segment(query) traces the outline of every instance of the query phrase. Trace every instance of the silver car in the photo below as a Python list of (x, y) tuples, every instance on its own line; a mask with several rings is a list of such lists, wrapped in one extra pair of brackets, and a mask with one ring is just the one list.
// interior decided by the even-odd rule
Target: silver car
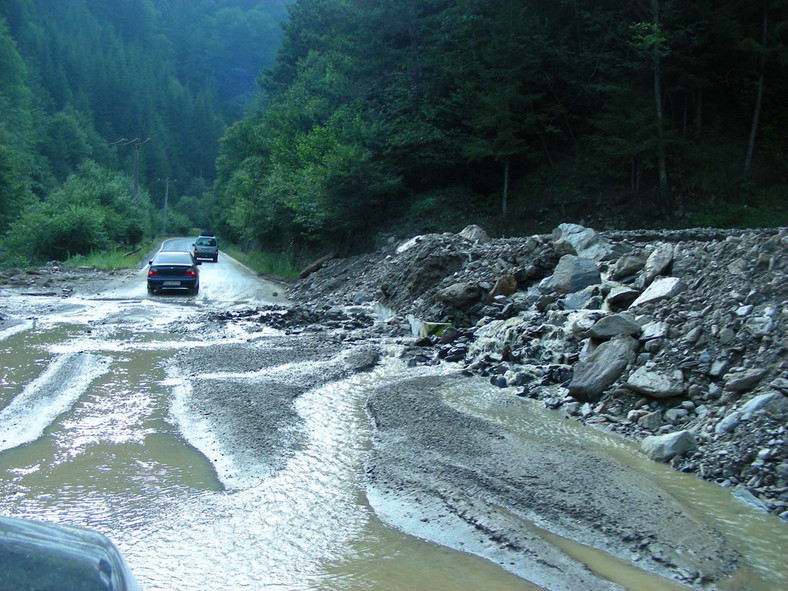
[(194, 241), (194, 250), (193, 254), (195, 259), (207, 259), (217, 263), (219, 253), (218, 242), (216, 238), (213, 234), (202, 234)]

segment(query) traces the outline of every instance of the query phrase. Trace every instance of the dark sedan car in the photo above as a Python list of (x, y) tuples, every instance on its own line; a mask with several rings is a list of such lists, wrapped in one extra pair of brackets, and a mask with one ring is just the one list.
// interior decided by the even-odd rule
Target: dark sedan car
[(91, 530), (69, 526), (5, 517), (0, 517), (0, 590), (56, 591), (141, 591), (123, 556), (107, 537), (102, 534)]
[(148, 293), (152, 294), (165, 290), (187, 291), (196, 295), (199, 291), (199, 264), (190, 252), (182, 251), (159, 251), (149, 263), (147, 282)]

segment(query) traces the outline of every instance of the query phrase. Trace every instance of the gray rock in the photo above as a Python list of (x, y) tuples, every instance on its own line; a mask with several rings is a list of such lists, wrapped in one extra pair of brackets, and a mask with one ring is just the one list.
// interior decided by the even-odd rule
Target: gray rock
[(570, 395), (582, 401), (594, 400), (608, 387), (616, 381), (628, 364), (634, 361), (637, 341), (629, 337), (618, 337), (603, 343), (592, 352), (585, 361), (578, 362), (574, 367), (573, 377), (568, 387)]
[(753, 414), (762, 409), (775, 403), (785, 403), (784, 397), (782, 394), (775, 392), (771, 392), (757, 396), (744, 404), (741, 408), (742, 420), (749, 420)]
[(737, 426), (741, 423), (742, 413), (739, 411), (734, 411), (726, 416), (715, 425), (715, 433), (720, 434), (733, 432)]
[(756, 509), (764, 512), (768, 512), (768, 506), (754, 495), (743, 485), (741, 484), (735, 486), (732, 493), (736, 498)]
[(652, 321), (654, 322), (649, 322), (643, 325), (639, 340), (644, 342), (649, 340), (666, 338), (669, 333), (669, 325), (663, 321)]
[(644, 366), (637, 369), (627, 380), (626, 385), (633, 390), (639, 393), (658, 399), (673, 397), (684, 393), (684, 384), (683, 373), (677, 369), (669, 373), (651, 370)]
[(622, 279), (626, 277), (634, 275), (643, 269), (647, 260), (647, 255), (641, 250), (637, 250), (626, 254), (618, 259), (611, 271), (609, 275), (611, 279), (616, 280)]
[(689, 431), (684, 430), (663, 435), (649, 436), (643, 439), (639, 451), (654, 461), (662, 462), (666, 462), (677, 456), (679, 456), (697, 447), (695, 439)]
[(772, 331), (774, 327), (774, 320), (768, 316), (756, 316), (748, 319), (745, 324), (744, 327), (750, 334), (756, 337), (761, 337), (769, 335)]
[(652, 431), (656, 431), (662, 424), (662, 413), (659, 411), (654, 411), (639, 418), (637, 422), (639, 426), (645, 429)]
[(565, 254), (560, 260), (554, 272), (552, 279), (552, 288), (557, 292), (566, 294), (580, 291), (587, 287), (601, 283), (601, 276), (596, 264), (592, 259), (584, 258), (569, 254)]
[(594, 301), (595, 297), (591, 290), (593, 288), (587, 288), (580, 291), (568, 294), (560, 300), (560, 305), (562, 309), (567, 310), (598, 309), (599, 306), (594, 306)]
[(664, 415), (665, 420), (673, 424), (675, 424), (689, 416), (689, 411), (683, 408), (673, 408), (666, 411)]
[(597, 261), (603, 259), (611, 250), (608, 242), (592, 229), (576, 224), (565, 223), (560, 225), (553, 231), (552, 240), (556, 252), (559, 256), (569, 254)]
[(463, 309), (468, 307), (479, 300), (482, 291), (476, 285), (472, 285), (468, 283), (456, 283), (441, 290), (436, 295), (436, 299), (454, 308)]
[(719, 377), (723, 375), (727, 371), (729, 367), (729, 363), (725, 360), (717, 360), (712, 363), (708, 374), (712, 377)]
[(473, 224), (465, 227), (459, 234), (462, 237), (473, 242), (486, 243), (490, 241), (489, 235), (478, 225)]
[(631, 304), (630, 308), (636, 307), (662, 300), (669, 299), (682, 292), (686, 288), (683, 282), (680, 278), (674, 277), (661, 277), (654, 280), (642, 294)]
[(746, 369), (744, 368), (734, 368), (722, 377), (726, 390), (739, 392), (748, 390), (755, 386), (767, 373), (767, 369), (757, 368)]
[(736, 338), (736, 334), (734, 330), (730, 327), (726, 327), (719, 331), (719, 339), (721, 344), (726, 345), (730, 344), (734, 342)]
[(606, 302), (610, 308), (615, 309), (626, 308), (637, 298), (640, 292), (632, 288), (620, 285), (612, 289), (606, 298)]
[(632, 336), (637, 337), (642, 331), (640, 324), (631, 316), (626, 314), (612, 314), (600, 318), (589, 330), (590, 336), (599, 339), (609, 339), (621, 335)]
[(673, 246), (668, 244), (661, 244), (649, 256), (643, 270), (643, 285), (649, 285), (658, 276), (664, 273), (671, 263), (673, 259)]

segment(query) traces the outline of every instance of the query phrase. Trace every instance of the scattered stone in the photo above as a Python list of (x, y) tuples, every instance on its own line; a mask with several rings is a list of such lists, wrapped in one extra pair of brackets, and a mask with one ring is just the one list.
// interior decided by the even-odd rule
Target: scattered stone
[[(600, 233), (569, 223), (548, 235), (485, 240), (481, 232), (430, 234), (383, 246), (378, 252), (330, 262), (288, 290), (289, 299), (327, 307), (359, 305), (359, 293), (379, 300), (361, 302), (360, 306), (388, 311), (363, 335), (377, 334), (395, 339), (404, 349), (403, 357), (413, 365), (456, 362), (464, 374), (503, 378), (508, 385), (517, 384), (523, 396), (538, 399), (581, 421), (609, 429), (638, 440), (649, 435), (667, 435), (684, 425), (694, 434), (697, 447), (691, 457), (679, 457), (671, 463), (679, 469), (731, 487), (743, 483), (768, 505), (770, 512), (788, 521), (788, 338), (785, 331), (788, 324), (788, 229), (734, 230), (709, 229), (614, 231)], [(41, 291), (52, 270), (44, 269), (41, 277), (5, 269), (4, 275), (30, 292)], [(422, 346), (416, 347), (408, 316), (420, 326), (441, 327), (444, 333), (421, 337)], [(517, 283), (513, 293), (500, 292), (487, 299), (500, 277), (513, 276)], [(285, 327), (311, 317), (289, 313), (276, 321)], [(354, 324), (330, 315), (332, 323)], [(641, 327), (621, 323), (623, 316)]]
[(681, 279), (676, 277), (661, 277), (653, 281), (648, 287), (632, 304), (629, 308), (633, 308), (667, 299), (672, 298), (684, 290), (685, 286)]
[(567, 294), (580, 291), (587, 287), (600, 284), (601, 280), (601, 276), (599, 270), (596, 265), (591, 259), (583, 258), (569, 254), (565, 254), (560, 260), (553, 275), (552, 282), (552, 288), (559, 293)]
[(662, 462), (666, 462), (691, 450), (695, 449), (697, 446), (695, 439), (689, 431), (684, 430), (663, 435), (651, 436), (646, 437), (641, 443), (640, 451), (649, 458), (655, 461)]
[(626, 385), (633, 390), (637, 392), (657, 399), (668, 398), (680, 395), (684, 392), (684, 380), (682, 371), (678, 369), (668, 373), (651, 370), (645, 366), (637, 369), (627, 380)]

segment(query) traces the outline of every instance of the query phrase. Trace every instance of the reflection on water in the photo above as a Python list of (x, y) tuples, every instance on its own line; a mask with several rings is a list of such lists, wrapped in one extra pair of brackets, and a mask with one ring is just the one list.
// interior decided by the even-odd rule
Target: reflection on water
[[(316, 389), (298, 398), (297, 409), (303, 421), (304, 443), (279, 473), (229, 491), (219, 482), (213, 464), (182, 439), (169, 411), (175, 396), (189, 376), (165, 375), (164, 362), (179, 349), (177, 336), (149, 331), (128, 335), (128, 330), (114, 325), (95, 327), (89, 333), (71, 324), (55, 324), (11, 336), (20, 367), (26, 359), (39, 359), (33, 372), (19, 374), (30, 384), (68, 364), (58, 359), (101, 359), (102, 372), (87, 375), (67, 404), (52, 405), (52, 421), (38, 438), (0, 453), (0, 514), (54, 521), (90, 527), (105, 533), (120, 547), (145, 590), (258, 589), (262, 588), (347, 590), (363, 588), (398, 589), (427, 585), (432, 589), (532, 589), (521, 580), (480, 559), (417, 540), (386, 528), (372, 515), (362, 493), (363, 460), (368, 444), (368, 422), (361, 409), (365, 390), (386, 377), (376, 372)], [(4, 405), (29, 386), (11, 382)], [(271, 367), (272, 374), (293, 373), (290, 367)], [(267, 375), (252, 371), (245, 379), (264, 379)], [(37, 388), (39, 392), (59, 390), (52, 379), (49, 388)], [(179, 342), (186, 346), (203, 346), (209, 343)]]
[[(368, 388), (415, 373), (392, 362), (372, 372), (313, 390), (296, 399), (304, 436), (282, 469), (262, 479), (237, 479), (229, 489), (219, 480), (221, 461), (214, 465), (198, 450), (197, 417), (176, 413), (178, 400), (187, 409), (190, 376), (165, 373), (165, 362), (179, 349), (246, 340), (250, 335), (236, 329), (211, 340), (203, 336), (190, 339), (166, 329), (172, 322), (189, 322), (195, 305), (141, 299), (127, 302), (92, 301), (52, 302), (53, 314), (0, 332), (0, 348), (4, 361), (0, 383), (0, 412), (23, 418), (22, 401), (33, 402), (34, 416), (50, 415), (46, 425), (25, 424), (27, 435), (0, 453), (0, 514), (64, 522), (94, 528), (108, 535), (124, 552), (143, 587), (148, 590), (271, 589), (347, 591), (356, 589), (535, 590), (533, 586), (486, 561), (401, 534), (384, 526), (374, 517), (363, 495), (363, 463), (369, 441), (368, 422), (361, 409)], [(473, 387), (446, 392), (446, 400), (458, 409), (493, 421), (522, 437), (607, 455), (657, 481), (704, 520), (719, 528), (751, 564), (728, 583), (731, 590), (788, 588), (784, 557), (788, 552), (785, 526), (776, 519), (753, 512), (720, 488), (643, 459), (631, 444), (614, 435), (580, 425), (534, 403), (476, 380)], [(255, 380), (299, 374), (290, 365), (241, 374), (203, 374), (199, 378)], [(581, 547), (565, 547), (597, 569), (608, 568), (606, 558)], [(610, 577), (619, 580), (624, 567), (614, 566)], [(637, 574), (629, 589), (645, 588)], [(2, 424), (7, 441), (16, 436)]]

